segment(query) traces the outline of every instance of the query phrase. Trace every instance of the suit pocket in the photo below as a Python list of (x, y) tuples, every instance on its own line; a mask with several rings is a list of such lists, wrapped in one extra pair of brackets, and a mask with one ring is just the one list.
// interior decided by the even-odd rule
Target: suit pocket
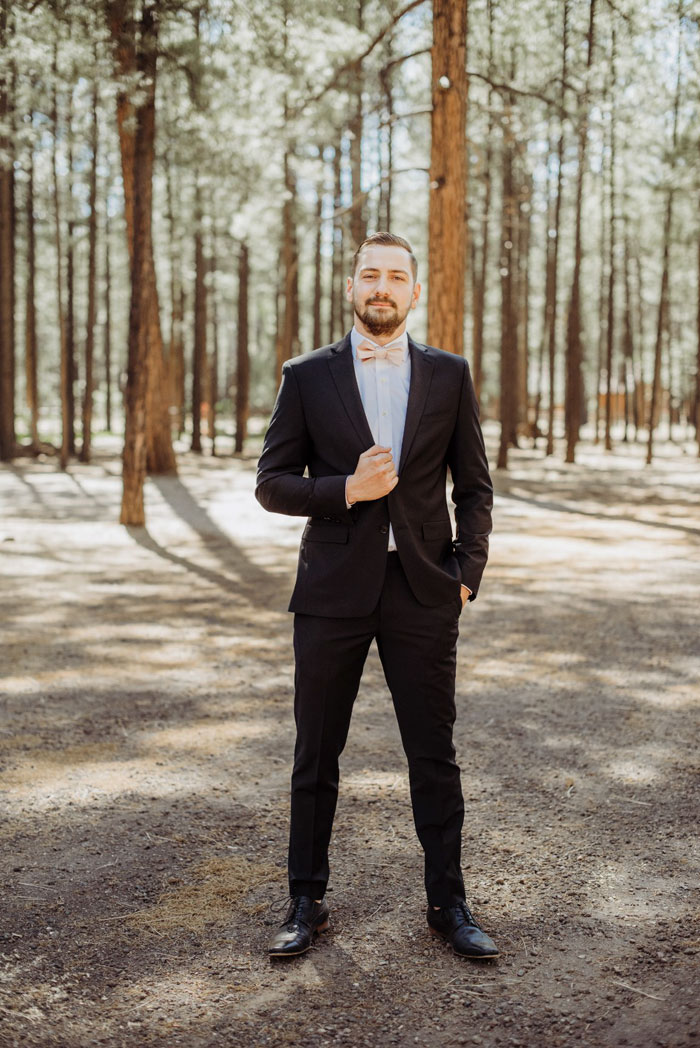
[(422, 524), (422, 536), (424, 541), (443, 541), (452, 539), (452, 526), (449, 520), (444, 521), (426, 522)]
[(349, 537), (349, 528), (344, 525), (337, 525), (329, 523), (314, 523), (306, 525), (302, 537), (302, 541), (314, 541), (330, 543), (347, 544)]

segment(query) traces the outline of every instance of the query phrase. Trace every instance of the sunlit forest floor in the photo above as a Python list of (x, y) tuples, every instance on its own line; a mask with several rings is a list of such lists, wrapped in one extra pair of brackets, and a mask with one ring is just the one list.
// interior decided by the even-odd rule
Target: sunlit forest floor
[(527, 448), (513, 454), (510, 473), (498, 476), (492, 555), (479, 599), (462, 613), (456, 738), (467, 807), (464, 841), (465, 873), (472, 907), (503, 950), (499, 961), (480, 965), (459, 959), (426, 933), (421, 860), (412, 825), (404, 758), (376, 653), (369, 660), (346, 749), (332, 858), (331, 929), (303, 959), (270, 965), (265, 943), (284, 912), (288, 782), (293, 745), (291, 619), (286, 610), (302, 522), (264, 514), (252, 496), (255, 458), (180, 458), (180, 477), (149, 481), (147, 530), (119, 527), (120, 464), (114, 443), (98, 441), (95, 463), (59, 472), (54, 461), (21, 461), (0, 471), (3, 683), (2, 760), (0, 1046), (343, 1046), (425, 1045), (680, 1046), (699, 1042), (698, 706), (700, 699), (700, 468), (691, 446), (659, 446), (655, 466), (645, 469), (642, 446), (622, 446), (612, 454), (585, 445), (574, 468)]

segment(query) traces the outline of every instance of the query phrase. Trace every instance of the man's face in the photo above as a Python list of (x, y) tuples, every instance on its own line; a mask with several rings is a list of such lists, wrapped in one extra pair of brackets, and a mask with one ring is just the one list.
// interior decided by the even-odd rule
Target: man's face
[(409, 252), (400, 247), (391, 245), (368, 245), (361, 252), (353, 279), (348, 277), (346, 296), (353, 305), (357, 326), (360, 331), (376, 337), (388, 336), (402, 333), (408, 312), (416, 307), (420, 293), (420, 285), (414, 281)]

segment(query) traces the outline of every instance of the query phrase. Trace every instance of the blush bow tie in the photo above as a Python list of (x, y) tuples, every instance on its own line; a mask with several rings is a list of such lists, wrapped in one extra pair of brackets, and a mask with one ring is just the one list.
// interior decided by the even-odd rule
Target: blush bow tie
[(393, 365), (398, 366), (402, 363), (404, 352), (404, 348), (402, 342), (396, 342), (390, 343), (384, 346), (376, 346), (366, 340), (358, 345), (357, 350), (358, 358), (363, 361), (367, 361), (373, 359), (385, 359)]

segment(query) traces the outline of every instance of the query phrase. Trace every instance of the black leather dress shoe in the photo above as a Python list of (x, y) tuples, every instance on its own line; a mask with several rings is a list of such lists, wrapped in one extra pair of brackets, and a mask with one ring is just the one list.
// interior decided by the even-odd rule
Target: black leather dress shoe
[(499, 951), (492, 939), (480, 928), (464, 901), (453, 907), (443, 907), (437, 910), (429, 906), (427, 912), (427, 920), (432, 933), (446, 939), (452, 946), (454, 952), (462, 956), (477, 959), (490, 958), (498, 956)]
[(285, 920), (274, 936), (269, 947), (269, 955), (273, 958), (296, 956), (305, 952), (311, 947), (313, 939), (317, 932), (326, 930), (329, 925), (329, 909), (325, 901), (317, 902), (308, 896), (296, 896), (291, 899)]

